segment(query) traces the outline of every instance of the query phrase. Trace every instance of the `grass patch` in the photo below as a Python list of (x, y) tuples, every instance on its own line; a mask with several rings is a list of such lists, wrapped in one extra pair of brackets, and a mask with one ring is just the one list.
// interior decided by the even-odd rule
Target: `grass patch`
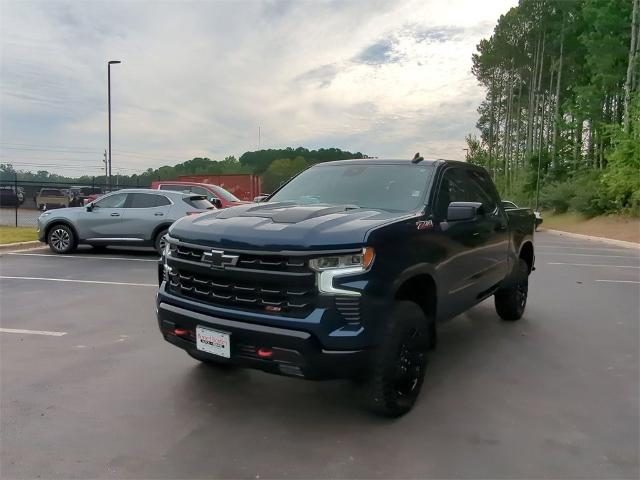
[(32, 241), (37, 240), (36, 228), (31, 227), (14, 227), (0, 226), (0, 244), (4, 244), (20, 242)]
[(569, 212), (564, 214), (556, 215), (544, 215), (543, 220), (542, 229), (546, 228), (569, 232), (627, 241), (640, 243), (640, 218), (627, 216), (615, 215), (607, 215), (588, 218), (576, 213)]

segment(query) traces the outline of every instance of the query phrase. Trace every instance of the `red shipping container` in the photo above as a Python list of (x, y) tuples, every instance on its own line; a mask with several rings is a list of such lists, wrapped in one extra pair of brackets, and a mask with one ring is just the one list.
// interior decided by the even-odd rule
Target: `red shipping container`
[(177, 180), (182, 181), (218, 185), (231, 193), (241, 200), (252, 201), (257, 196), (261, 194), (261, 179), (258, 175), (252, 174), (209, 175), (191, 175), (179, 176)]

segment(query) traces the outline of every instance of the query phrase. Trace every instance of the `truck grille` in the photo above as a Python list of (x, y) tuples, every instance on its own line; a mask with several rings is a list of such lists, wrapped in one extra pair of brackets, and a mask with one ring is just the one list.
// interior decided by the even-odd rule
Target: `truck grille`
[(226, 250), (222, 252), (216, 251), (217, 259), (214, 264), (207, 262), (202, 255), (213, 250), (208, 247), (185, 244), (169, 239), (170, 255), (166, 258), (169, 266), (167, 288), (170, 293), (213, 305), (273, 313), (281, 313), (294, 316), (305, 316), (315, 307), (316, 295), (315, 275), (309, 268), (305, 258), (273, 255), (260, 255)]

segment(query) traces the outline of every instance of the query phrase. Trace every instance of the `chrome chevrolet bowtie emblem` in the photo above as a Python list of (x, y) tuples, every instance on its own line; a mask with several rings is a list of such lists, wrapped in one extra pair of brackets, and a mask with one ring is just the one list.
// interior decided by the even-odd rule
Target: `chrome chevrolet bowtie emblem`
[(234, 266), (238, 263), (239, 256), (226, 254), (222, 251), (218, 250), (212, 250), (210, 251), (206, 251), (202, 253), (201, 261), (208, 264), (213, 268), (219, 269), (223, 269), (229, 266)]

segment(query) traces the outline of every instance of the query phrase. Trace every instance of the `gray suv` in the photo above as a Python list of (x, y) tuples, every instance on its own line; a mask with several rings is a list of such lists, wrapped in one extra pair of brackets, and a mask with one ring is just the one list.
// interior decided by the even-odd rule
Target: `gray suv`
[(38, 219), (38, 237), (41, 242), (47, 243), (54, 253), (68, 253), (74, 250), (78, 244), (88, 244), (97, 247), (110, 245), (131, 246), (153, 246), (160, 252), (164, 246), (164, 236), (172, 223), (185, 215), (201, 213), (216, 208), (202, 195), (144, 189), (124, 189), (105, 195), (83, 207), (67, 208), (45, 211)]

